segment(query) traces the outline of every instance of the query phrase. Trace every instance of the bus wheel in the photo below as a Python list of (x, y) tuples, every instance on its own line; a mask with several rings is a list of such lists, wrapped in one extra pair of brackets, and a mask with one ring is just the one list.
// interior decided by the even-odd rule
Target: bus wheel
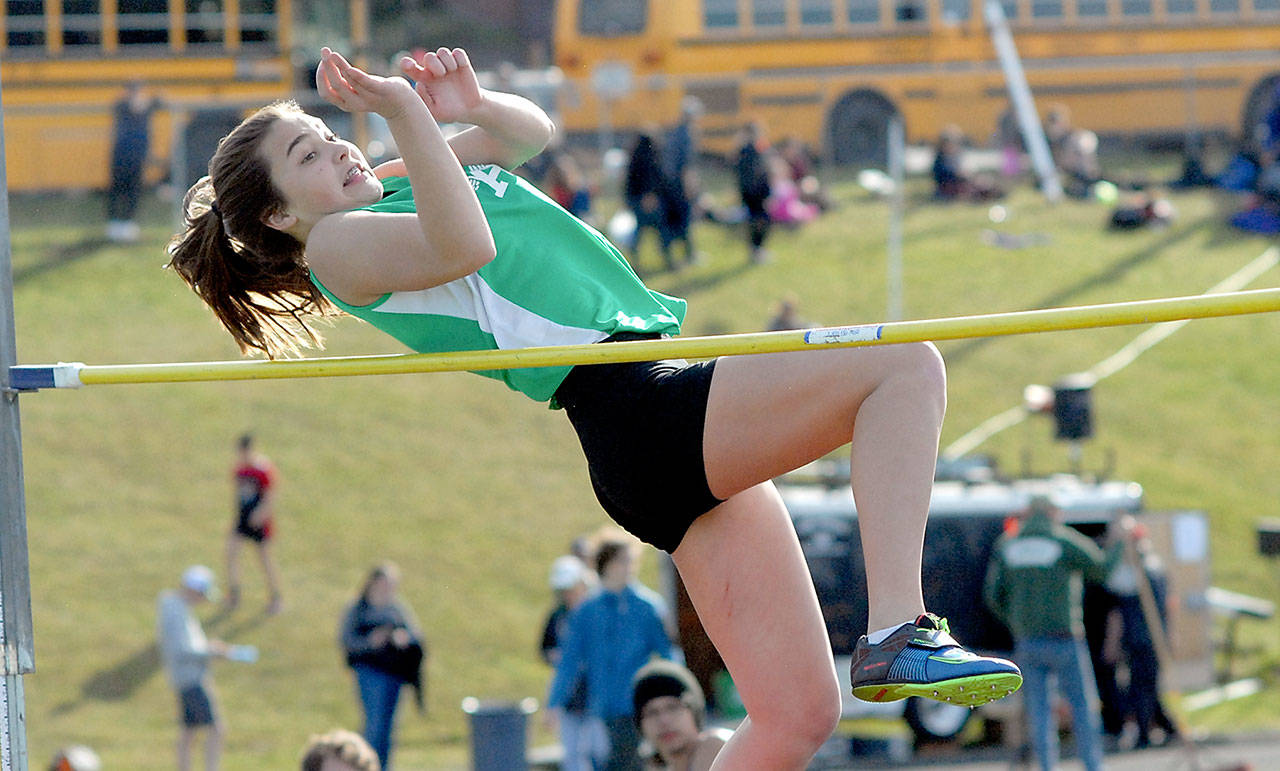
[(848, 164), (883, 168), (887, 165), (888, 131), (890, 121), (898, 112), (894, 104), (881, 94), (873, 91), (855, 91), (841, 97), (830, 110), (827, 123), (827, 145), (828, 155), (835, 163), (843, 165)]
[(1252, 139), (1258, 126), (1265, 118), (1275, 99), (1280, 98), (1280, 94), (1277, 90), (1280, 86), (1280, 73), (1266, 76), (1254, 86), (1246, 100), (1242, 121), (1242, 135), (1245, 141)]
[(958, 736), (972, 715), (971, 708), (920, 698), (914, 697), (907, 700), (904, 712), (904, 718), (914, 733), (919, 742), (936, 742), (952, 740)]

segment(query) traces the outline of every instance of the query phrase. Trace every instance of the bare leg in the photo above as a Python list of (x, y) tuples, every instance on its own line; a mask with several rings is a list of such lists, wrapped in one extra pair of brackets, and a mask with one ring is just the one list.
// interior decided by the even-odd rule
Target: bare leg
[(272, 555), (269, 542), (264, 540), (257, 545), (258, 556), (266, 579), (269, 596), (267, 612), (273, 615), (279, 612), (282, 608), (282, 593), (281, 593), (279, 572)]
[(241, 538), (233, 528), (228, 535), (226, 549), (227, 573), (227, 595), (225, 599), (225, 606), (232, 609), (238, 606), (240, 595), (239, 557), (241, 546)]
[(220, 758), (224, 735), (224, 728), (220, 721), (209, 726), (206, 738), (205, 755), (205, 765), (206, 771), (215, 771), (219, 768)]
[(929, 343), (724, 358), (717, 363), (707, 410), (704, 449), (709, 484), (716, 495), (725, 498), (820, 457), (851, 441), (851, 478), (858, 510), (869, 594), (869, 628), (876, 629), (908, 621), (924, 611), (921, 583), (922, 546), (941, 424), (945, 408), (945, 374), (940, 355)]
[(672, 556), (709, 637), (723, 657), (749, 715), (717, 757), (714, 768), (803, 769), (835, 727), (840, 715), (840, 695), (827, 634), (811, 579), (785, 508), (770, 482), (743, 491), (696, 520)]
[(177, 765), (178, 771), (190, 771), (191, 765), (191, 755), (192, 747), (195, 737), (195, 729), (185, 726), (180, 729), (177, 745)]

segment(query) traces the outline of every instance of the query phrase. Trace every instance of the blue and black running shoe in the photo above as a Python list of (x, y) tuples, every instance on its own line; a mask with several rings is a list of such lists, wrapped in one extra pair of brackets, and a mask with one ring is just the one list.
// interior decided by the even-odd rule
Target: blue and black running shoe
[(872, 645), (864, 634), (856, 644), (851, 669), (852, 692), (855, 697), (870, 702), (888, 702), (916, 696), (972, 707), (1002, 698), (1016, 691), (1022, 685), (1022, 676), (1017, 666), (1008, 660), (977, 655), (963, 648), (950, 634), (946, 620), (926, 612), (911, 623), (903, 624), (881, 643)]

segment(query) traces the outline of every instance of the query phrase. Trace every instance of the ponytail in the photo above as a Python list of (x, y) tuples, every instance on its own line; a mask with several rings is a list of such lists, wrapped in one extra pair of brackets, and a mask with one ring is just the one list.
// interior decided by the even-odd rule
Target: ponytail
[(311, 281), (302, 243), (292, 236), (265, 225), (265, 216), (283, 209), (285, 201), (270, 181), (269, 167), (257, 152), (260, 141), (275, 120), (285, 113), (298, 110), (296, 103), (276, 103), (258, 111), (221, 141), (209, 165), (211, 175), (201, 179), (187, 193), (183, 202), (185, 229), (168, 245), (169, 265), (210, 308), (237, 343), (242, 353), (260, 352), (271, 358), (298, 354), (303, 347), (322, 347), (322, 340), (304, 317), (334, 315), (338, 312)]

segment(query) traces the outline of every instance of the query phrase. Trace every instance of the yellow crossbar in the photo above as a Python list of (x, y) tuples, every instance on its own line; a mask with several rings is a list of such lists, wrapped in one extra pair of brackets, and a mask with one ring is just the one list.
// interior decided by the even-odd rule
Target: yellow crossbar
[(425, 354), (402, 354), (267, 361), (260, 360), (110, 365), (26, 365), (10, 368), (10, 388), (21, 390), (87, 385), (298, 378), (502, 369), (641, 361), (668, 358), (696, 358), (1010, 335), (1280, 311), (1280, 288), (1268, 289), (1039, 310), (801, 330), (621, 342), (607, 345), (592, 344)]

